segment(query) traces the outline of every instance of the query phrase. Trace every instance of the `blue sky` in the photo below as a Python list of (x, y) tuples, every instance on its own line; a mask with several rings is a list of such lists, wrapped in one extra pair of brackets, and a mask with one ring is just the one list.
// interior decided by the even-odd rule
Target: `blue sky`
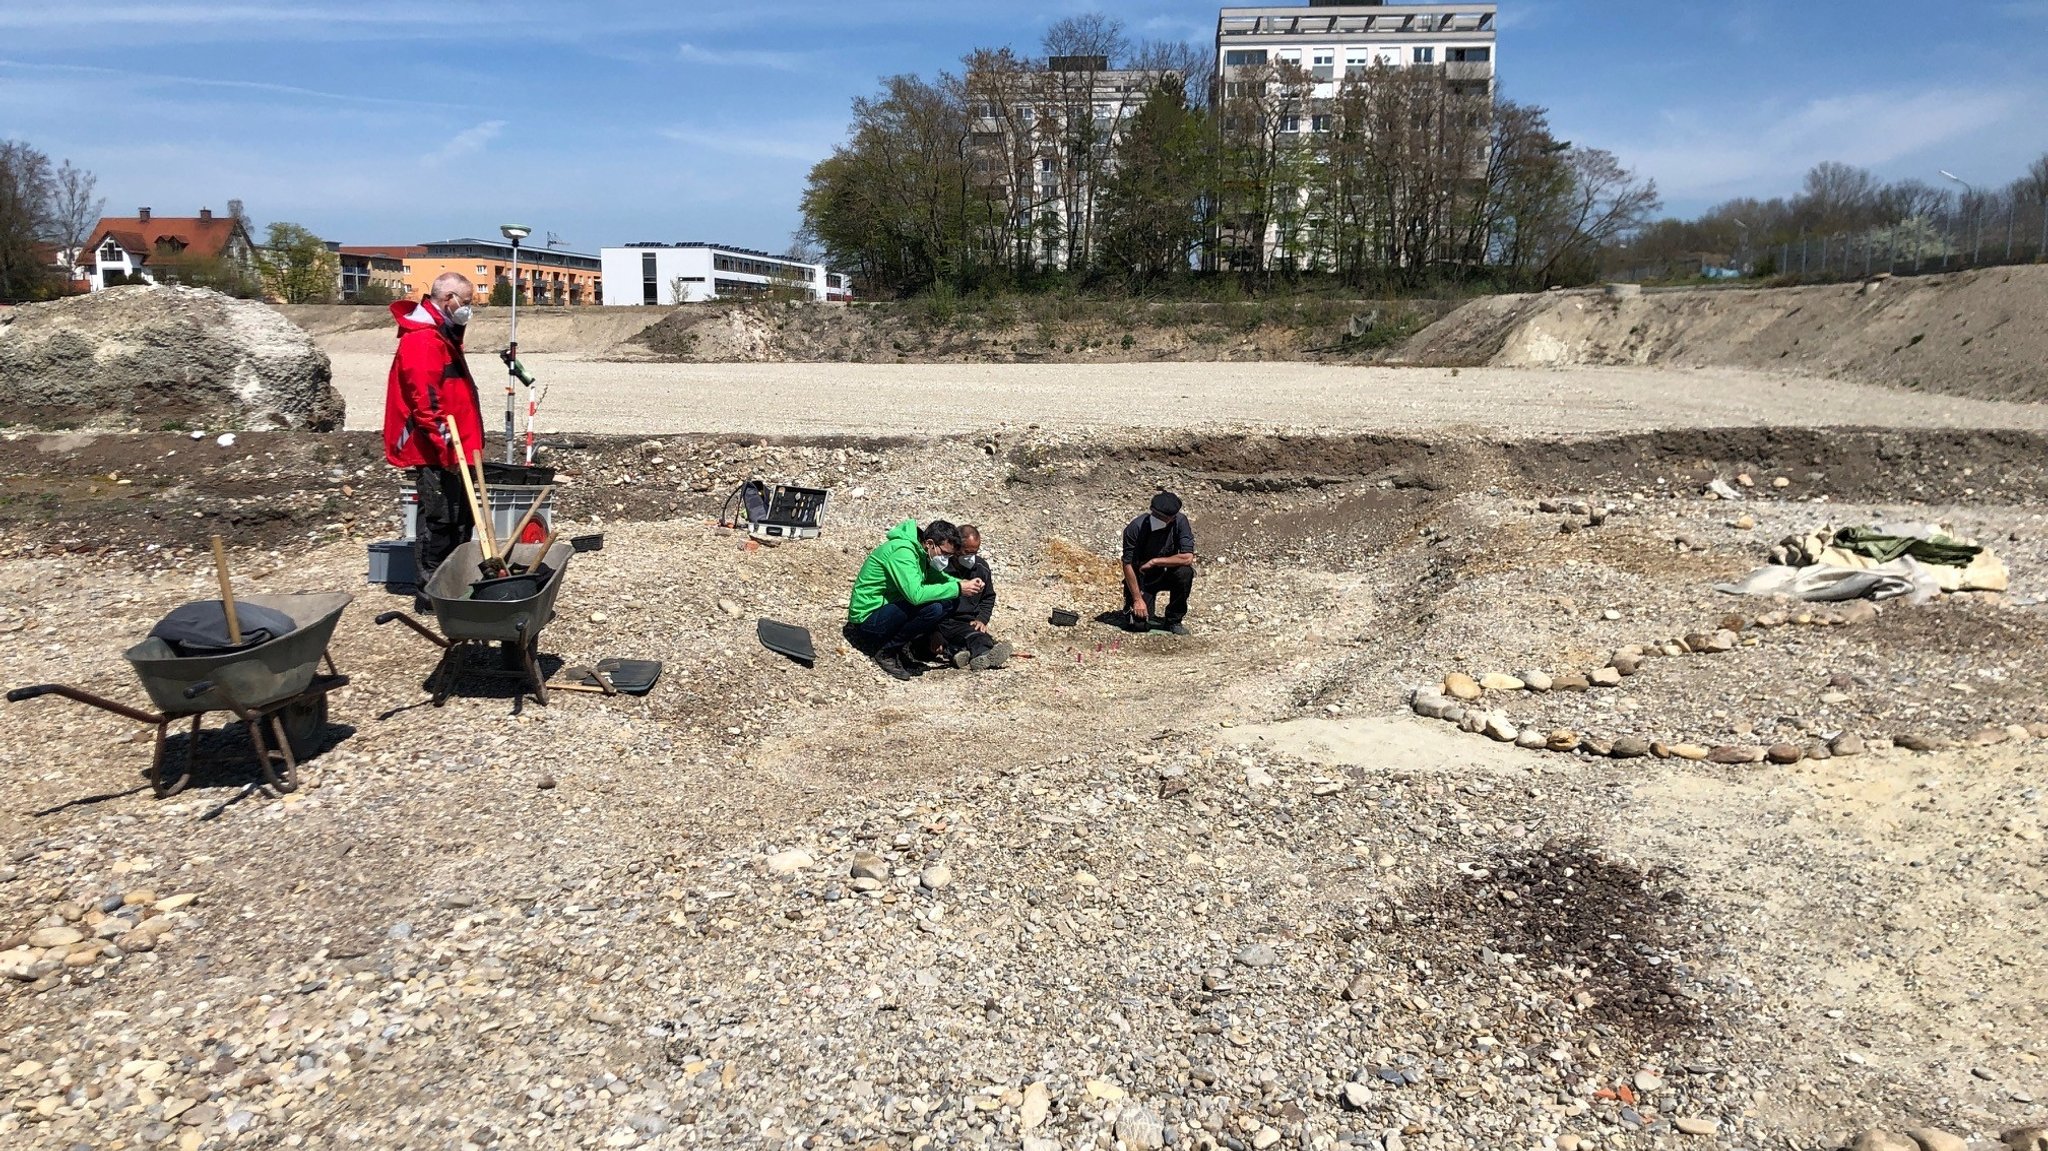
[[(1098, 10), (1121, 19), (1135, 38), (1212, 41), (1216, 6), (1179, 0), (832, 0), (675, 0), (671, 2), (292, 0), (139, 3), (134, 0), (0, 0), (0, 132), (96, 171), (110, 211), (184, 214), (240, 197), (258, 224), (289, 219), (343, 243), (414, 242), (493, 231), (501, 220), (522, 220), (583, 250), (642, 239), (709, 239), (779, 250), (788, 243), (806, 170), (843, 136), (849, 101), (890, 73), (945, 70), (977, 44), (1034, 50), (1044, 26), (1064, 15)], [(1811, 164), (1831, 158), (1934, 181), (1943, 166), (1985, 185), (2003, 184), (2048, 147), (2048, 0), (1501, 0), (1501, 81), (1508, 97), (1549, 107), (1560, 136), (1609, 149), (1660, 184), (1670, 210), (1688, 214), (1728, 196), (1790, 193)]]

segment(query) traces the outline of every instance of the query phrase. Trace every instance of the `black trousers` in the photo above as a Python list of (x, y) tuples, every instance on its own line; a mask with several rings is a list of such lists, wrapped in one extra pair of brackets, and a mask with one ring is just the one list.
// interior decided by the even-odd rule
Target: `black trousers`
[(989, 634), (973, 630), (972, 624), (976, 621), (969, 616), (949, 616), (940, 624), (939, 632), (945, 643), (945, 650), (949, 652), (965, 650), (972, 655), (980, 655), (993, 648), (995, 641)]
[[(1181, 621), (1188, 611), (1189, 599), (1196, 571), (1191, 565), (1156, 568), (1137, 572), (1137, 578), (1143, 593), (1149, 619), (1155, 623), (1170, 625)], [(1170, 593), (1170, 598), (1163, 617), (1158, 613), (1157, 600), (1161, 592)], [(1127, 613), (1133, 608), (1133, 598), (1127, 583), (1124, 588), (1124, 606)]]
[(433, 573), (457, 547), (469, 539), (475, 528), (475, 518), (466, 497), (462, 477), (457, 471), (425, 466), (415, 469), (414, 477), (419, 498), (415, 547), (415, 557), (419, 584), (423, 587)]

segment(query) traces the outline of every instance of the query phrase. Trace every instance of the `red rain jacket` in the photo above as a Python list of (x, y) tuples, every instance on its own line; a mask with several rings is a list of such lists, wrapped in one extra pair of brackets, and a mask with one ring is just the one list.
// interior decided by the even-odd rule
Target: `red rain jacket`
[(395, 302), (389, 306), (398, 327), (398, 343), (388, 380), (384, 432), (387, 462), (402, 468), (425, 466), (454, 470), (458, 462), (451, 443), (445, 437), (441, 421), (452, 418), (471, 461), (478, 460), (485, 444), (478, 393), (460, 344), (443, 333), (443, 317), (428, 300)]

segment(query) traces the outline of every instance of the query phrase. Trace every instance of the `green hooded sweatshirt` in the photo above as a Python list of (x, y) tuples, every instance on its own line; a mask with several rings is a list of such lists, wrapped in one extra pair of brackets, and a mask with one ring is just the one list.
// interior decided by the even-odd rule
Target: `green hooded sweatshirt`
[(849, 597), (848, 622), (858, 625), (886, 603), (895, 603), (913, 607), (959, 597), (959, 580), (932, 568), (918, 536), (918, 524), (913, 520), (905, 520), (889, 531), (884, 542), (868, 554), (857, 575)]

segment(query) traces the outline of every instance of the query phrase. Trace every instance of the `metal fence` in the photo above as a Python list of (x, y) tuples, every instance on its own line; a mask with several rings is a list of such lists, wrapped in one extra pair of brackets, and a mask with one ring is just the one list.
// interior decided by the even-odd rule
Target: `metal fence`
[(2048, 200), (2037, 203), (1998, 206), (1977, 214), (1964, 210), (1854, 232), (1808, 233), (1744, 249), (1717, 259), (1649, 264), (1610, 271), (1610, 278), (1625, 281), (1684, 279), (1761, 279), (1779, 283), (1822, 283), (1860, 280), (1882, 272), (1898, 275), (1927, 274), (1971, 268), (2048, 262)]

